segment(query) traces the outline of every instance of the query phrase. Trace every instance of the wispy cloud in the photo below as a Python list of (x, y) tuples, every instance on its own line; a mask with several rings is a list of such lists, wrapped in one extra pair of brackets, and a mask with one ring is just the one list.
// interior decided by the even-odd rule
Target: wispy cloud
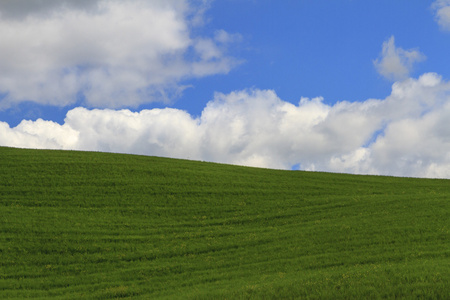
[(432, 4), (432, 8), (433, 8), (435, 12), (435, 16), (436, 20), (442, 29), (450, 31), (450, 0), (437, 0)]
[(388, 79), (393, 81), (405, 79), (409, 76), (412, 71), (414, 63), (422, 61), (425, 59), (425, 56), (417, 50), (405, 50), (399, 47), (395, 47), (395, 39), (392, 35), (388, 40), (384, 42), (382, 47), (382, 51), (379, 58), (374, 61), (374, 64), (379, 74)]
[(448, 123), (450, 116), (450, 83), (442, 80), (437, 74), (427, 73), (416, 79), (408, 79), (394, 84), (390, 95), (382, 100), (371, 99), (361, 102), (339, 102), (333, 105), (327, 105), (319, 98), (310, 99), (304, 98), (296, 105), (282, 100), (272, 90), (246, 90), (223, 94), (218, 93), (205, 107), (200, 117), (194, 118), (186, 112), (176, 109), (160, 109), (144, 110), (139, 112), (77, 108), (69, 111), (63, 125), (44, 120), (24, 121), (15, 128), (11, 128), (5, 123), (0, 122), (0, 144), (19, 147), (94, 150), (176, 157), (254, 166), (287, 169), (298, 164), (305, 170), (322, 170), (342, 172), (450, 178), (450, 133)]
[(191, 30), (192, 22), (199, 23), (201, 17), (187, 1), (181, 0), (159, 1), (141, 1), (137, 0), (123, 1), (46, 1), (44, 6), (31, 5), (28, 1), (0, 1), (0, 39), (2, 43), (0, 50), (0, 94), (7, 95), (0, 99), (0, 110), (21, 101), (32, 101), (43, 104), (62, 106), (77, 103), (91, 107), (135, 107), (143, 103), (154, 101), (167, 101), (186, 87), (179, 83), (185, 79), (229, 72), (239, 61), (227, 55), (227, 47), (222, 40), (233, 35), (224, 32), (217, 37), (205, 37), (193, 36)]

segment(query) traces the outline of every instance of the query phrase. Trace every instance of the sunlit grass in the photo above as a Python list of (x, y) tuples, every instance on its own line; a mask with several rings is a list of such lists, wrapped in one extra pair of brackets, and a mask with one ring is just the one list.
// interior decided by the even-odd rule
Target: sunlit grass
[(271, 170), (150, 157), (86, 152), (27, 150), (0, 148), (0, 299), (33, 297), (70, 299), (91, 298), (97, 299), (118, 298), (216, 299), (281, 298), (339, 299), (358, 298), (412, 298), (445, 299), (449, 297), (450, 275), (450, 180), (437, 180)]

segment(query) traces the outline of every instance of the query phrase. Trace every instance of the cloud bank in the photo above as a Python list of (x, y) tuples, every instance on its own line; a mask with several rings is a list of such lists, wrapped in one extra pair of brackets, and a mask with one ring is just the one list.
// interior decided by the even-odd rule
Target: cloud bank
[[(426, 73), (416, 79), (409, 77), (415, 64), (426, 58), (419, 50), (396, 48), (394, 36), (384, 42), (379, 58), (373, 62), (380, 75), (395, 82), (389, 97), (352, 103), (343, 101), (330, 105), (324, 103), (322, 98), (303, 98), (296, 104), (281, 100), (273, 90), (248, 89), (227, 94), (216, 93), (198, 118), (178, 109), (154, 109), (135, 112), (117, 108), (134, 107), (153, 101), (169, 101), (182, 93), (184, 80), (228, 72), (240, 62), (226, 53), (231, 44), (240, 42), (242, 36), (219, 30), (209, 37), (193, 35), (195, 26), (204, 26), (203, 13), (208, 9), (208, 1), (168, 0), (58, 0), (36, 1), (22, 0), (0, 1), (0, 110), (12, 107), (25, 100), (55, 106), (80, 106), (67, 112), (64, 124), (44, 120), (24, 121), (12, 129), (6, 122), (0, 122), (0, 145), (16, 147), (104, 151), (173, 157), (271, 168), (290, 169), (295, 166), (301, 169), (368, 174), (450, 178), (450, 84), (435, 73)], [(437, 21), (443, 30), (450, 30), (450, 0), (436, 0), (432, 6)]]
[(450, 128), (447, 123), (450, 118), (450, 83), (433, 73), (427, 73), (416, 79), (407, 79), (393, 84), (391, 94), (384, 99), (371, 99), (361, 102), (339, 102), (333, 105), (327, 105), (319, 98), (302, 98), (297, 105), (282, 100), (271, 90), (246, 90), (223, 94), (217, 93), (204, 109), (200, 117), (194, 118), (186, 112), (176, 109), (155, 109), (138, 111), (76, 108), (68, 112), (63, 125), (39, 119), (35, 121), (22, 121), (16, 128), (10, 128), (7, 123), (0, 122), (0, 145), (19, 147), (88, 150), (119, 152), (183, 158), (271, 168), (289, 169), (295, 165), (300, 165), (300, 169), (367, 174), (450, 178)]
[(159, 0), (151, 1), (137, 0), (119, 1), (111, 0), (81, 1), (77, 0), (39, 1), (16, 0), (12, 1), (0, 1), (0, 39), (2, 43), (0, 50), (0, 109), (8, 108), (21, 101), (32, 101), (42, 104), (61, 106), (77, 104), (90, 107), (107, 108), (133, 107), (153, 101), (168, 101), (181, 93), (185, 87), (180, 83), (186, 79), (228, 72), (240, 62), (226, 54), (228, 45), (237, 36), (220, 30), (214, 37), (192, 36), (192, 28), (201, 21), (202, 4), (195, 5), (183, 0)]
[(413, 64), (424, 60), (425, 56), (417, 50), (405, 50), (399, 47), (395, 47), (395, 39), (393, 35), (388, 40), (384, 42), (382, 47), (382, 51), (379, 58), (374, 61), (374, 64), (379, 74), (388, 79), (393, 81), (402, 80), (408, 78), (413, 68)]

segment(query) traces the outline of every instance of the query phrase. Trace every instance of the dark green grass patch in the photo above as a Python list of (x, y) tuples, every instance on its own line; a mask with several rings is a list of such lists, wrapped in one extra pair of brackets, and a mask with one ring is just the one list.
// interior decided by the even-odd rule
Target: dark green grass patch
[(87, 152), (28, 150), (0, 148), (0, 298), (108, 299), (113, 298), (154, 299), (290, 299), (409, 298), (448, 299), (450, 295), (450, 180), (438, 180), (271, 170), (151, 157)]

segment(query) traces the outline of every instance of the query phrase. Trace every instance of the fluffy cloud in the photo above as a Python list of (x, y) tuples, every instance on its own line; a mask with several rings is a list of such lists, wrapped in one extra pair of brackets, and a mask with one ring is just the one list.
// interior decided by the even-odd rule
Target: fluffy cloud
[(179, 84), (184, 79), (222, 73), (226, 73), (239, 62), (235, 59), (226, 55), (227, 44), (235, 36), (220, 30), (214, 37), (191, 37), (191, 28), (201, 17), (201, 7), (194, 7), (185, 0), (144, 1), (140, 0), (121, 1), (109, 0), (83, 1), (67, 0), (59, 1), (32, 2), (25, 0), (10, 1), (0, 1), (0, 39), (2, 43), (0, 50), (0, 96), (0, 110), (21, 101), (29, 100), (44, 104), (62, 106), (78, 103), (92, 107), (116, 108), (123, 107), (135, 107), (148, 101), (166, 101), (178, 95), (185, 87)]
[(63, 126), (49, 121), (24, 121), (13, 129), (0, 121), (0, 144), (18, 147), (51, 148), (108, 151), (185, 158), (262, 167), (289, 169), (294, 165), (300, 164), (300, 169), (371, 174), (450, 178), (450, 130), (448, 124), (450, 117), (450, 83), (443, 80), (437, 74), (427, 73), (416, 79), (409, 79), (395, 83), (389, 96), (382, 100), (370, 99), (363, 102), (339, 102), (333, 105), (327, 105), (319, 98), (302, 98), (297, 105), (282, 100), (272, 90), (247, 90), (224, 94), (217, 93), (204, 109), (200, 117), (195, 118), (183, 111), (175, 109), (156, 109), (133, 112), (126, 110), (93, 109), (76, 108), (68, 112)]
[(442, 29), (446, 30), (450, 30), (450, 0), (438, 0), (433, 3), (432, 7), (435, 11), (435, 16), (438, 23), (441, 27)]
[(405, 50), (399, 47), (395, 47), (395, 40), (393, 35), (388, 40), (384, 42), (382, 47), (382, 51), (379, 58), (374, 61), (374, 64), (379, 74), (388, 79), (393, 81), (406, 79), (410, 74), (412, 70), (414, 63), (419, 62), (425, 59), (425, 56), (416, 50)]

